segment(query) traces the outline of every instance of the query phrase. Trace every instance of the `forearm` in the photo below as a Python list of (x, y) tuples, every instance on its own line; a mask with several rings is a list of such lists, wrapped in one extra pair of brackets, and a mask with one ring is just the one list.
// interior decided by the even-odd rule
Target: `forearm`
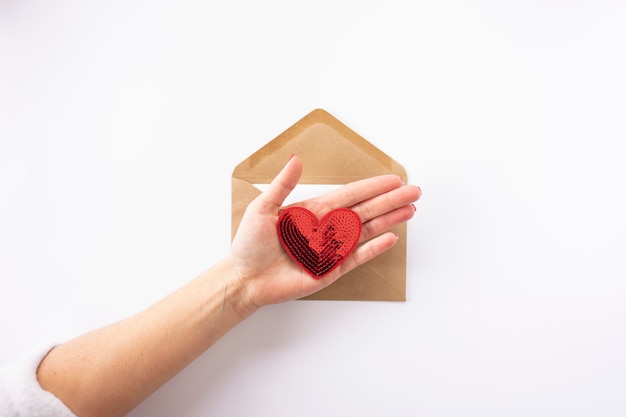
[(288, 194), (295, 188), (302, 173), (302, 164), (298, 157), (292, 157), (266, 190), (248, 206), (231, 247), (229, 258), (213, 267), (179, 290), (142, 312), (128, 319), (79, 337), (52, 350), (39, 367), (38, 376), (41, 386), (56, 395), (80, 417), (123, 416), (184, 368), (232, 328), (254, 312), (260, 306), (301, 298), (333, 283), (344, 273), (374, 258), (393, 246), (397, 238), (386, 231), (392, 227), (411, 218), (415, 210), (411, 204), (421, 196), (420, 188), (402, 184), (402, 179), (394, 175), (385, 175), (355, 182), (320, 197), (303, 201), (303, 207), (320, 214), (336, 207), (348, 207), (357, 212), (363, 225), (360, 244), (342, 265), (321, 279), (314, 279), (289, 258), (276, 238), (276, 223), (280, 208)]
[(52, 350), (39, 367), (38, 376), (41, 386), (56, 395), (80, 417), (103, 416), (123, 416), (131, 410), (200, 355), (228, 331), (255, 311), (246, 303), (228, 262), (223, 261), (167, 297), (137, 315), (106, 327), (88, 333), (61, 345)]

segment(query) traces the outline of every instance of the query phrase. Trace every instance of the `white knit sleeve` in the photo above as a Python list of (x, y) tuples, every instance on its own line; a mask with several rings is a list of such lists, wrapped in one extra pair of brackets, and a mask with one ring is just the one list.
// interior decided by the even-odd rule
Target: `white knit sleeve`
[(28, 352), (16, 360), (5, 365), (0, 368), (0, 417), (18, 417), (22, 416), (43, 417), (77, 417), (60, 400), (51, 393), (42, 389), (38, 382), (36, 374), (39, 364), (54, 346), (48, 346)]

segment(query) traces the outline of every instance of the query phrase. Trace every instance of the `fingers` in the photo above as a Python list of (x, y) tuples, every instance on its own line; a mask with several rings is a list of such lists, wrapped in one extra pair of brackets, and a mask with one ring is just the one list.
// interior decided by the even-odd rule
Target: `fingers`
[(357, 247), (354, 251), (339, 268), (341, 276), (353, 269), (373, 259), (394, 246), (398, 239), (394, 233), (389, 232), (381, 235)]
[[(414, 204), (421, 196), (421, 189), (413, 185), (404, 185), (402, 179), (396, 175), (387, 174), (353, 182), (321, 196), (302, 202), (302, 205), (321, 216), (334, 209), (341, 207), (349, 207), (358, 214), (363, 224), (360, 242), (366, 241), (413, 217), (415, 210)], [(284, 201), (297, 185), (302, 173), (302, 161), (294, 154), (258, 200), (272, 211), (279, 209)]]
[(351, 207), (357, 204), (400, 187), (404, 184), (402, 180), (398, 175), (388, 174), (365, 179), (349, 183), (342, 187), (306, 202), (312, 209), (313, 212), (324, 213), (339, 207)]
[(367, 222), (363, 223), (361, 235), (359, 241), (361, 243), (370, 239), (388, 230), (397, 225), (405, 222), (411, 219), (415, 213), (415, 208), (411, 205), (404, 206), (377, 217)]
[(362, 218), (363, 226), (359, 242), (360, 244), (339, 268), (340, 276), (378, 256), (391, 248), (396, 244), (398, 237), (393, 233), (387, 231), (392, 227), (410, 220), (416, 212), (413, 202), (417, 201), (421, 196), (421, 190), (418, 186), (409, 185), (397, 188), (358, 204), (351, 208)]
[(421, 197), (421, 189), (413, 185), (407, 185), (392, 190), (376, 196), (370, 199), (357, 204), (351, 207), (360, 217), (362, 222), (364, 223), (393, 211), (402, 207), (410, 207), (414, 211), (413, 207), (409, 206)]
[(415, 212), (414, 204), (421, 196), (421, 189), (414, 185), (403, 185), (402, 179), (395, 175), (382, 175), (347, 184), (343, 187), (318, 197), (302, 202), (306, 207), (320, 216), (339, 207), (349, 207), (358, 214), (363, 224), (360, 243), (368, 240), (386, 231), (395, 226), (411, 219)]
[(279, 173), (272, 181), (269, 186), (261, 196), (262, 201), (275, 209), (281, 206), (286, 198), (293, 190), (296, 186), (302, 174), (302, 162), (297, 156), (293, 155), (292, 156), (287, 163)]

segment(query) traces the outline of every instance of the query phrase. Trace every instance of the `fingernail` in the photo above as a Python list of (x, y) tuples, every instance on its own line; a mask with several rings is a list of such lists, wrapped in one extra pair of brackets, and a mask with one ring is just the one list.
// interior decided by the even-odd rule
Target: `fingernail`
[(395, 237), (396, 237), (396, 241), (398, 241), (400, 237), (399, 236), (397, 233), (394, 233)]
[(411, 205), (414, 211), (416, 211), (416, 207), (412, 202)]
[(295, 153), (292, 153), (289, 157), (288, 161), (292, 159), (295, 155)]
[(422, 191), (420, 186), (417, 186), (417, 188), (421, 197), (422, 194)]

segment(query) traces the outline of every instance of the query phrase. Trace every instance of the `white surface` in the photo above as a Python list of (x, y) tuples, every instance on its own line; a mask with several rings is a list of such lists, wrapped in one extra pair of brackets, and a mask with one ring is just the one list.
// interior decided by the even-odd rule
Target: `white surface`
[(337, 2), (256, 2), (154, 1), (68, 2), (0, 0), (0, 317), (2, 362), (42, 342), (61, 340), (136, 312), (187, 281), (228, 252), (231, 171), (236, 164), (314, 108), (323, 107), (405, 166), (412, 181), (425, 192), (409, 228), (408, 302), (404, 303), (294, 302), (265, 309), (236, 329), (131, 414), (135, 416), (456, 416), (617, 416), (626, 414), (626, 233), (624, 200), (626, 113), (626, 5), (618, 1)]

